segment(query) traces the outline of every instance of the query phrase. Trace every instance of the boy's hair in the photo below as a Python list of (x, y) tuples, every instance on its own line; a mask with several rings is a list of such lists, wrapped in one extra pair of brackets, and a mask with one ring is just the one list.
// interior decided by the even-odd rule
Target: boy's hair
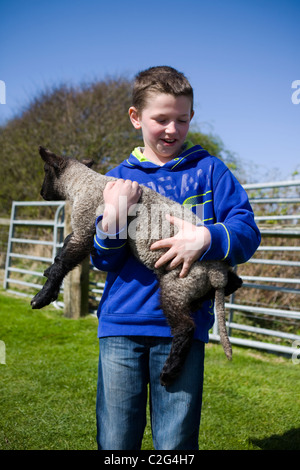
[(193, 89), (184, 74), (169, 66), (157, 66), (155, 67), (151, 67), (138, 73), (135, 78), (132, 95), (132, 104), (140, 114), (146, 105), (146, 101), (150, 93), (163, 93), (172, 95), (176, 97), (179, 96), (188, 96), (191, 100), (191, 113), (193, 110)]

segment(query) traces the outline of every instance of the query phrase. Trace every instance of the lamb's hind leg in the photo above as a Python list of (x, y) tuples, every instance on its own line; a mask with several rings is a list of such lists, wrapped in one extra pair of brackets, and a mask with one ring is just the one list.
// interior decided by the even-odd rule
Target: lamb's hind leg
[(193, 320), (190, 315), (189, 305), (184, 298), (181, 298), (180, 293), (175, 289), (170, 291), (170, 285), (166, 292), (167, 285), (161, 287), (161, 305), (164, 313), (171, 328), (171, 333), (173, 337), (172, 341), (171, 350), (161, 372), (160, 381), (163, 386), (169, 385), (179, 376), (192, 343), (194, 335), (195, 325)]
[(73, 232), (65, 239), (63, 247), (56, 257), (53, 264), (44, 272), (44, 276), (48, 278), (42, 289), (39, 291), (31, 301), (31, 305), (33, 309), (39, 309), (49, 304), (57, 299), (62, 282), (67, 273), (74, 269), (77, 265), (81, 263), (90, 252), (92, 247), (92, 240), (80, 244), (76, 241)]

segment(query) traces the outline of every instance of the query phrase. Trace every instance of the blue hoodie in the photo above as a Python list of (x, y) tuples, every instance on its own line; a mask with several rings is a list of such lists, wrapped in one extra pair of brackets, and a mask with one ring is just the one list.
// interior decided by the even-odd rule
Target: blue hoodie
[[(183, 152), (177, 157), (161, 166), (155, 164), (145, 158), (140, 148), (136, 148), (127, 160), (123, 161), (119, 166), (109, 172), (109, 176), (136, 181), (181, 204), (187, 204), (200, 218), (211, 232), (211, 244), (199, 260), (225, 260), (232, 266), (246, 262), (253, 255), (260, 243), (260, 233), (254, 221), (254, 216), (245, 191), (234, 176), (222, 161), (211, 155), (199, 145), (186, 144)], [(137, 335), (146, 336), (170, 336), (170, 330), (160, 306), (158, 281), (154, 273), (139, 262), (132, 254), (125, 239), (119, 234), (111, 238), (106, 237), (99, 229), (98, 222), (101, 217), (96, 222), (96, 233), (94, 241), (95, 253), (91, 259), (95, 267), (108, 273), (104, 290), (98, 310), (99, 324), (98, 337), (109, 336)], [(206, 301), (194, 315), (196, 325), (195, 338), (208, 342), (208, 333), (214, 322), (214, 306), (212, 301)]]

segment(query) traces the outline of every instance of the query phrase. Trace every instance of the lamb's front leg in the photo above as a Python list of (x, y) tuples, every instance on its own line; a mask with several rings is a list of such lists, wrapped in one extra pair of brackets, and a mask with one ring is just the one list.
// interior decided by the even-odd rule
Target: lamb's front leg
[(73, 233), (65, 239), (63, 247), (55, 259), (53, 264), (44, 272), (44, 276), (48, 278), (42, 289), (39, 291), (31, 301), (31, 305), (33, 309), (39, 309), (49, 304), (57, 299), (62, 282), (65, 276), (84, 260), (87, 255), (91, 252), (93, 242), (92, 238), (86, 241), (82, 241), (79, 243), (76, 239)]

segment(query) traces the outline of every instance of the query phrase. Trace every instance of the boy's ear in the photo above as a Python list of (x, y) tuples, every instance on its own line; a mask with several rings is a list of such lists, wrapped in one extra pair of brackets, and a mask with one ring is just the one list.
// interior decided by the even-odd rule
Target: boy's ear
[(129, 111), (128, 111), (131, 122), (135, 129), (141, 129), (141, 126), (138, 112), (136, 108), (132, 106), (132, 107), (129, 108)]

